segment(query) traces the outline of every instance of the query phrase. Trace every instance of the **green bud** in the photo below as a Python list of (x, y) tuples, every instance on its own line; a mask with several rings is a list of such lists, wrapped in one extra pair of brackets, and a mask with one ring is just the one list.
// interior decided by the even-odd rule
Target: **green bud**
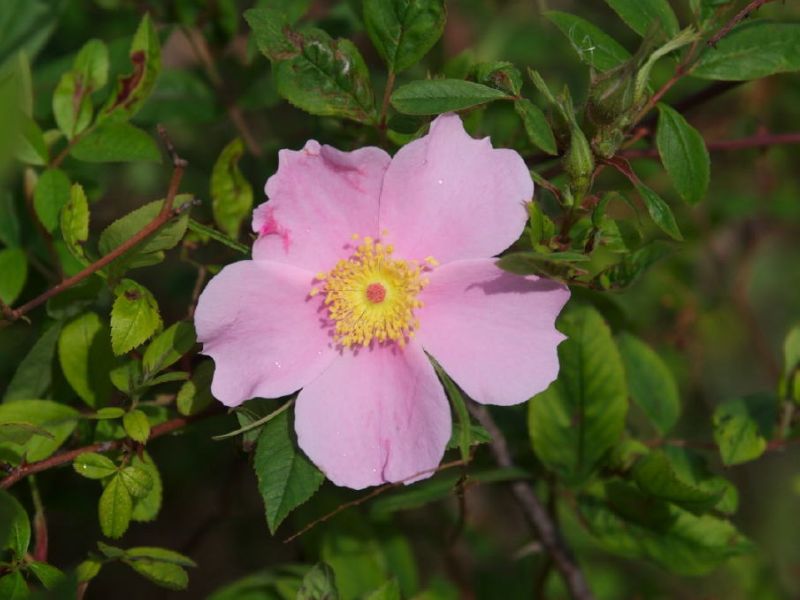
[(570, 134), (570, 145), (563, 159), (564, 168), (569, 178), (569, 187), (576, 202), (580, 202), (590, 188), (595, 165), (594, 156), (587, 138), (577, 124), (573, 123)]
[(636, 76), (635, 65), (627, 63), (611, 71), (593, 77), (590, 88), (586, 111), (587, 118), (595, 125), (599, 126), (610, 125), (626, 117), (634, 107), (636, 94)]
[(522, 76), (520, 72), (512, 63), (505, 61), (496, 61), (489, 63), (483, 63), (476, 65), (475, 70), (476, 80), (480, 83), (500, 90), (508, 93), (513, 96), (519, 96), (522, 85)]

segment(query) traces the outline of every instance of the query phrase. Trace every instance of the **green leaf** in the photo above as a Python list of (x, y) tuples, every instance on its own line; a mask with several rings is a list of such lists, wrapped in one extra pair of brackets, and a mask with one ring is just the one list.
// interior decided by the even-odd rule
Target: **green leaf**
[(29, 597), (29, 590), (23, 576), (20, 571), (14, 571), (0, 577), (0, 596), (5, 600), (27, 600)]
[(124, 415), (123, 420), (123, 427), (130, 438), (141, 443), (145, 443), (149, 437), (150, 433), (150, 426), (148, 418), (141, 410), (134, 409)]
[(522, 121), (528, 138), (532, 144), (550, 155), (557, 155), (557, 146), (555, 138), (548, 122), (542, 110), (525, 98), (515, 101), (514, 106), (517, 113)]
[(183, 567), (196, 567), (194, 561), (179, 553), (168, 549), (153, 547), (137, 547), (126, 550), (122, 561), (141, 575), (160, 586), (174, 590), (184, 590), (188, 585), (188, 575)]
[[(596, 496), (583, 496), (579, 498), (578, 508), (583, 521), (602, 546), (611, 552), (633, 558), (643, 558), (653, 561), (674, 572), (684, 575), (700, 575), (715, 568), (730, 558), (750, 552), (753, 546), (730, 522), (707, 515), (697, 516), (674, 505), (662, 504), (650, 507), (649, 521), (633, 519), (621, 512), (619, 493), (624, 490), (630, 497), (629, 503), (633, 508), (646, 506), (646, 497), (632, 488), (618, 482), (612, 482), (618, 484), (617, 489), (606, 487), (611, 505)], [(654, 521), (651, 517), (654, 511), (659, 513), (659, 519)]]
[(338, 600), (339, 596), (333, 571), (330, 566), (325, 563), (317, 563), (304, 577), (299, 590), (296, 596), (297, 600)]
[(194, 328), (191, 324), (185, 321), (181, 321), (174, 324), (156, 336), (145, 351), (142, 359), (143, 371), (145, 379), (175, 363), (185, 354), (191, 350), (197, 340)]
[(0, 443), (5, 442), (10, 442), (21, 445), (27, 443), (34, 435), (43, 436), (50, 439), (54, 439), (52, 435), (44, 429), (29, 423), (22, 422), (18, 423), (8, 422), (10, 423), (0, 423)]
[(523, 82), (521, 73), (511, 62), (505, 61), (496, 61), (487, 63), (481, 63), (475, 66), (475, 78), (477, 82), (487, 86), (504, 92), (516, 98), (520, 96), (522, 86)]
[(784, 361), (784, 374), (787, 375), (800, 366), (800, 325), (795, 325), (786, 337), (783, 345)]
[[(183, 213), (162, 227), (156, 232), (112, 262), (107, 269), (114, 275), (119, 276), (127, 270), (159, 263), (164, 257), (163, 251), (173, 248), (181, 241), (187, 228), (188, 214)], [(98, 243), (100, 254), (106, 255), (143, 229), (159, 214), (163, 201), (156, 201), (144, 205), (112, 223), (101, 233)], [(178, 195), (175, 200), (177, 207), (189, 198), (185, 195)]]
[(69, 200), (62, 208), (60, 214), (60, 228), (65, 244), (72, 255), (79, 261), (88, 265), (82, 244), (87, 241), (89, 233), (89, 223), (90, 215), (88, 203), (83, 187), (78, 183), (74, 183), (71, 188)]
[(746, 396), (725, 402), (717, 407), (713, 415), (714, 438), (719, 448), (721, 459), (726, 466), (736, 465), (756, 459), (764, 452), (767, 446), (767, 441), (771, 438), (777, 416), (777, 400), (772, 394), (760, 393)]
[(59, 361), (66, 379), (78, 395), (88, 406), (95, 408), (106, 404), (113, 392), (109, 374), (114, 365), (113, 357), (110, 351), (108, 327), (96, 313), (89, 312), (72, 319), (62, 329), (58, 344)]
[(148, 471), (135, 466), (129, 466), (124, 468), (120, 471), (118, 476), (132, 498), (142, 498), (146, 496), (152, 488), (153, 483)]
[[(474, 446), (490, 442), (491, 437), (486, 429), (479, 425), (475, 424), (469, 424), (469, 435), (470, 445)], [(450, 439), (447, 444), (446, 449), (455, 449), (460, 447), (463, 438), (462, 427), (460, 423), (456, 422), (452, 424), (452, 431)]]
[(284, 411), (264, 425), (259, 436), (255, 453), (254, 466), (259, 484), (259, 489), (265, 504), (267, 522), (270, 530), (273, 534), (290, 512), (313, 496), (324, 480), (324, 476), (297, 447), (294, 437), (292, 423), (288, 411)]
[(244, 15), (254, 34), (260, 49), (272, 62), (278, 93), (299, 108), (315, 115), (342, 117), (365, 123), (375, 122), (374, 100), (367, 67), (359, 51), (349, 40), (343, 39), (334, 40), (324, 31), (316, 29), (305, 30), (301, 33), (291, 29), (280, 12), (267, 9), (249, 9)]
[(631, 56), (628, 51), (612, 38), (591, 23), (577, 16), (557, 11), (549, 11), (544, 14), (549, 20), (555, 24), (568, 39), (582, 62), (600, 71), (607, 71), (627, 61)]
[(146, 288), (131, 280), (125, 279), (114, 289), (115, 299), (111, 314), (111, 341), (114, 354), (122, 355), (143, 343), (161, 326), (161, 319), (156, 301), (150, 292)]
[(635, 186), (652, 219), (660, 229), (676, 240), (680, 241), (683, 239), (674, 216), (668, 204), (650, 188), (641, 181), (636, 181)]
[(0, 298), (5, 304), (10, 305), (18, 298), (23, 289), (27, 279), (28, 267), (27, 259), (24, 251), (20, 248), (5, 248), (0, 251), (0, 272), (2, 275), (0, 278)]
[(400, 588), (397, 579), (393, 578), (373, 592), (366, 596), (366, 600), (402, 600)]
[(27, 423), (45, 429), (53, 437), (34, 436), (24, 444), (17, 444), (10, 442), (0, 444), (0, 448), (9, 450), (21, 456), (25, 456), (28, 462), (35, 462), (46, 458), (55, 452), (72, 433), (80, 416), (76, 410), (68, 406), (47, 400), (20, 400), (16, 401), (0, 404), (0, 423)]
[(684, 447), (666, 445), (660, 450), (670, 459), (670, 465), (680, 479), (692, 486), (705, 491), (716, 493), (722, 488), (722, 494), (718, 503), (714, 506), (715, 510), (728, 514), (735, 513), (738, 507), (738, 492), (736, 487), (728, 480), (712, 472), (708, 467), (706, 459), (700, 453)]
[(505, 92), (473, 82), (455, 79), (416, 80), (398, 88), (391, 96), (391, 102), (395, 109), (402, 113), (413, 115), (433, 115), (470, 108), (496, 100), (509, 97)]
[(675, 36), (679, 29), (679, 24), (675, 14), (667, 0), (637, 0), (633, 3), (629, 0), (604, 0), (612, 8), (629, 27), (642, 37), (646, 35), (652, 26), (668, 36)]
[(91, 418), (102, 420), (109, 419), (115, 419), (120, 418), (125, 415), (125, 410), (120, 407), (106, 407), (98, 410)]
[(679, 505), (696, 514), (701, 514), (711, 509), (718, 503), (726, 489), (722, 481), (714, 488), (702, 488), (693, 484), (680, 476), (679, 472), (672, 466), (669, 456), (661, 450), (655, 450), (640, 459), (633, 468), (632, 473), (633, 478), (641, 490), (650, 495)]
[(213, 398), (210, 389), (211, 382), (214, 370), (214, 366), (212, 361), (205, 361), (196, 367), (190, 380), (183, 384), (177, 395), (176, 404), (178, 412), (183, 415), (188, 416), (200, 413), (212, 402)]
[(103, 561), (96, 559), (87, 559), (79, 564), (76, 568), (76, 577), (80, 583), (89, 581), (98, 575), (103, 565)]
[(654, 264), (671, 253), (673, 248), (662, 242), (657, 240), (643, 246), (635, 251), (624, 256), (620, 262), (603, 272), (599, 277), (602, 286), (608, 288), (625, 288), (634, 282)]
[(13, 196), (8, 192), (0, 190), (0, 241), (7, 246), (12, 247), (20, 245), (20, 222), (17, 213)]
[(104, 535), (111, 538), (120, 538), (128, 528), (132, 514), (132, 498), (119, 473), (118, 474), (110, 479), (99, 500), (98, 513), (101, 529)]
[(23, 559), (28, 550), (31, 536), (30, 522), (26, 511), (16, 498), (7, 491), (0, 489), (0, 550), (7, 549), (12, 550), (17, 559)]
[(21, 136), (18, 145), (15, 150), (15, 155), (18, 160), (31, 165), (42, 166), (47, 164), (49, 160), (49, 154), (42, 131), (36, 122), (28, 116), (22, 115)]
[(52, 108), (56, 123), (67, 139), (71, 140), (84, 131), (91, 123), (93, 115), (93, 108), (91, 98), (86, 89), (82, 86), (80, 74), (73, 71), (69, 71), (63, 74), (53, 93)]
[(439, 378), (442, 382), (457, 418), (457, 422), (459, 426), (458, 448), (459, 448), (462, 461), (468, 462), (470, 455), (470, 446), (472, 445), (471, 434), (471, 424), (468, 410), (464, 399), (458, 387), (438, 363), (434, 359), (430, 359), (433, 365)]
[(658, 354), (646, 344), (634, 336), (623, 332), (617, 338), (617, 343), (625, 368), (628, 389), (632, 399), (645, 413), (660, 434), (664, 435), (672, 429), (680, 416), (681, 407), (679, 394), (675, 378)]
[(441, 36), (446, 20), (446, 12), (443, 0), (365, 0), (363, 4), (364, 22), (371, 41), (392, 72), (399, 73), (418, 63), (422, 58), (434, 45)]
[(28, 353), (19, 364), (4, 394), (3, 401), (6, 403), (44, 396), (52, 381), (52, 365), (62, 325), (61, 321), (50, 324), (41, 334)]
[(782, 22), (773, 22), (765, 20), (753, 20), (738, 26), (718, 42), (715, 47), (709, 47), (704, 50), (697, 65), (691, 72), (693, 76), (705, 79), (737, 81), (743, 81), (762, 78), (773, 74), (800, 70), (800, 23)]
[(151, 484), (147, 493), (140, 497), (135, 498), (132, 513), (132, 520), (142, 522), (146, 522), (153, 521), (157, 516), (161, 508), (163, 491), (163, 486), (159, 471), (151, 456), (147, 452), (143, 452), (141, 456), (134, 456), (131, 461), (131, 466), (141, 470), (147, 473), (150, 479)]
[(65, 579), (65, 574), (57, 568), (44, 562), (33, 561), (28, 564), (29, 571), (33, 573), (39, 581), (47, 590), (51, 590), (60, 584)]
[(58, 169), (48, 169), (40, 175), (34, 191), (34, 209), (42, 225), (47, 231), (52, 233), (58, 225), (61, 210), (70, 201), (70, 181), (66, 174)]
[(91, 479), (103, 479), (115, 474), (118, 470), (116, 464), (109, 458), (101, 454), (93, 452), (85, 452), (76, 457), (73, 462), (73, 468), (81, 476)]
[(694, 205), (705, 197), (710, 179), (710, 161), (709, 154), (701, 134), (685, 120), (681, 114), (665, 104), (659, 104), (659, 117), (656, 140), (660, 157), (678, 192), (685, 201)]
[(590, 261), (590, 256), (575, 252), (513, 252), (502, 257), (496, 262), (497, 266), (506, 271), (520, 275), (540, 274), (549, 267), (554, 266), (556, 267), (567, 266), (573, 263), (578, 263)]
[(586, 481), (608, 449), (618, 441), (623, 431), (627, 408), (627, 390), (622, 362), (608, 326), (596, 310), (585, 306), (577, 306), (560, 316), (560, 328), (569, 338), (558, 346), (560, 369), (558, 378), (548, 389), (534, 397), (529, 403), (528, 424), (533, 447), (540, 460), (569, 484), (577, 485)]
[(244, 151), (244, 143), (240, 138), (236, 138), (223, 149), (213, 167), (211, 178), (211, 185), (212, 207), (214, 219), (218, 227), (230, 237), (234, 239), (238, 238), (242, 221), (249, 216), (253, 202), (253, 191), (251, 186), (239, 169), (238, 163)]
[(149, 13), (145, 13), (138, 27), (133, 39), (129, 54), (133, 67), (133, 73), (118, 78), (115, 90), (108, 99), (98, 118), (98, 122), (112, 115), (123, 119), (127, 119), (134, 115), (141, 107), (154, 89), (157, 77), (161, 70), (161, 50), (158, 35), (152, 23)]
[(76, 57), (73, 65), (73, 69), (79, 76), (79, 81), (81, 85), (89, 94), (104, 87), (108, 80), (109, 61), (108, 50), (105, 44), (100, 39), (92, 39), (87, 42), (83, 46)]
[(141, 360), (131, 360), (111, 370), (110, 377), (113, 386), (124, 394), (130, 396), (137, 392), (143, 383), (142, 378)]
[(148, 133), (124, 121), (106, 121), (81, 138), (70, 150), (70, 155), (81, 161), (98, 163), (147, 161), (161, 162), (161, 155), (159, 149), (154, 140)]

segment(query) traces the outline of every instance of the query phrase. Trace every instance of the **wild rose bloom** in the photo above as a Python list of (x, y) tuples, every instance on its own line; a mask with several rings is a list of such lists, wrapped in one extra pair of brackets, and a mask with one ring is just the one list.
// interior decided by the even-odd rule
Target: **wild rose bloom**
[(513, 243), (523, 231), (534, 184), (519, 154), (467, 136), (457, 115), (447, 114), (432, 121), (429, 134), (401, 148), (394, 158), (375, 146), (346, 153), (310, 140), (301, 151), (281, 150), (278, 172), (266, 182), (267, 201), (255, 209), (253, 259), (230, 264), (211, 280), (199, 299), (194, 321), (204, 352), (216, 361), (211, 393), (228, 407), (254, 397), (280, 397), (300, 390), (296, 402), (295, 427), (300, 448), (337, 485), (357, 488), (427, 476), (440, 462), (452, 431), (449, 403), (426, 354), (431, 354), (470, 397), (480, 403), (512, 406), (545, 389), (558, 373), (557, 346), (564, 336), (553, 325), (570, 293), (552, 281), (503, 273), (492, 258)]

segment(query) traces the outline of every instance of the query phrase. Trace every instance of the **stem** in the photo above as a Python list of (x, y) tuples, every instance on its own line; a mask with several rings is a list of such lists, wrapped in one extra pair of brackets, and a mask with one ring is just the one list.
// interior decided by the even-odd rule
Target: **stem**
[(383, 97), (379, 121), (379, 128), (383, 133), (387, 128), (387, 121), (388, 109), (393, 88), (395, 83), (396, 77), (394, 70), (390, 68), (388, 75)]
[[(761, 133), (750, 137), (730, 140), (722, 140), (707, 142), (706, 145), (709, 151), (719, 152), (740, 150), (744, 149), (769, 147), (779, 145), (800, 144), (800, 132), (792, 132), (794, 133), (777, 134)], [(648, 148), (646, 149), (635, 149), (622, 151), (617, 156), (627, 159), (648, 158), (657, 158), (659, 155), (657, 148)]]
[(112, 262), (117, 258), (143, 241), (163, 226), (183, 209), (182, 207), (174, 208), (174, 202), (183, 174), (188, 163), (177, 155), (163, 128), (159, 125), (159, 131), (173, 159), (173, 171), (166, 198), (158, 215), (141, 230), (110, 252), (71, 277), (65, 279), (45, 292), (16, 309), (3, 308), (3, 315), (9, 321), (17, 320), (30, 311), (46, 302), (46, 301), (87, 278)]
[[(523, 481), (517, 481), (511, 484), (511, 489), (518, 504), (536, 533), (542, 545), (553, 561), (555, 568), (559, 571), (572, 598), (576, 600), (590, 600), (594, 597), (579, 566), (559, 531), (555, 522), (537, 497), (529, 484)], [(488, 431), (492, 439), (490, 443), (492, 452), (498, 465), (505, 468), (514, 467), (507, 441), (499, 427), (495, 423), (486, 407), (472, 404), (469, 409), (483, 427)]]
[[(79, 455), (88, 452), (107, 452), (120, 449), (129, 443), (128, 438), (123, 439), (100, 442), (72, 450), (61, 452), (41, 461), (21, 465), (13, 469), (4, 479), (0, 480), (0, 489), (8, 489), (25, 477), (71, 462)], [(221, 413), (221, 407), (216, 407), (199, 414), (186, 417), (178, 417), (154, 426), (151, 431), (149, 441), (180, 429), (193, 422)]]
[(47, 562), (49, 539), (46, 517), (44, 507), (35, 477), (31, 476), (28, 480), (31, 490), (32, 499), (35, 513), (33, 522), (36, 542), (33, 554), (34, 560), (41, 562)]
[(740, 22), (762, 6), (774, 0), (753, 0), (731, 19), (707, 41), (707, 46), (713, 47), (735, 27)]

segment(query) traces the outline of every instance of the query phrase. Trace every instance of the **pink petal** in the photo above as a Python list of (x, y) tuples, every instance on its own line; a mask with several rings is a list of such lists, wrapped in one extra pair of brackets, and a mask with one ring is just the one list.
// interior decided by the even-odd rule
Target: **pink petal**
[(451, 433), (451, 420), (448, 401), (429, 361), (419, 346), (413, 343), (403, 348), (379, 346), (354, 352), (346, 351), (317, 379), (302, 390), (297, 398), (295, 424), (300, 447), (328, 478), (338, 485), (358, 489), (388, 482), (409, 481), (429, 477), (440, 462)]
[(522, 232), (527, 218), (525, 205), (533, 197), (533, 184), (529, 171), (519, 154), (509, 149), (493, 149), (488, 138), (477, 140), (467, 135), (458, 116), (446, 113), (433, 121), (428, 135), (405, 146), (398, 151), (385, 175), (380, 210), (380, 229), (389, 232), (385, 239), (395, 246), (397, 257), (423, 259), (430, 255), (442, 263), (458, 259), (484, 258), (496, 255), (512, 244)]
[(544, 389), (557, 377), (559, 366), (556, 347), (565, 336), (555, 329), (554, 322), (569, 297), (569, 291), (564, 286), (548, 280), (534, 277), (523, 277), (503, 272), (490, 259), (453, 262), (435, 269), (429, 276), (430, 282), (419, 297), (425, 305), (417, 313), (421, 325), (417, 332), (417, 339), (464, 391), (476, 401), (489, 404), (510, 405), (523, 402)]
[(384, 174), (391, 158), (380, 148), (368, 147), (351, 152), (342, 152), (329, 146), (321, 146), (313, 139), (300, 151), (280, 150), (278, 172), (267, 181), (265, 189), (269, 201), (255, 208), (253, 219), (253, 230), (260, 235), (253, 248), (253, 255), (256, 260), (269, 260), (291, 264), (315, 272), (326, 271), (341, 258), (351, 255), (352, 248), (346, 249), (354, 234), (375, 236), (378, 232), (378, 202)]
[(211, 389), (214, 396), (227, 406), (235, 406), (252, 397), (278, 397), (294, 392), (318, 376), (336, 355), (332, 347), (329, 332), (323, 325), (319, 298), (308, 297), (314, 274), (288, 265), (247, 260), (228, 265), (210, 281), (200, 296), (195, 314), (195, 324), (198, 340), (203, 343), (203, 353), (212, 357), (216, 366)]

